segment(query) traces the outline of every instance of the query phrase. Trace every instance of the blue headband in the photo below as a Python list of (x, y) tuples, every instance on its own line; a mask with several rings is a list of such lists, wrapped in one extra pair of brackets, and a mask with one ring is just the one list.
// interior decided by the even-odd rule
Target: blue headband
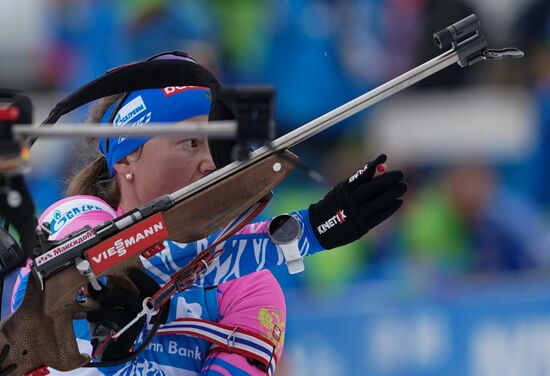
[[(178, 122), (197, 116), (209, 114), (211, 103), (210, 89), (202, 87), (185, 86), (181, 87), (169, 87), (162, 89), (149, 89), (132, 92), (126, 99), (115, 116), (113, 122), (114, 127), (129, 127), (146, 126), (150, 123), (156, 124), (164, 122)], [(99, 147), (106, 160), (111, 177), (115, 175), (114, 165), (148, 141), (152, 137), (123, 137), (109, 139), (105, 138), (99, 140)], [(118, 101), (107, 110), (100, 122), (105, 126), (110, 126), (109, 121)]]

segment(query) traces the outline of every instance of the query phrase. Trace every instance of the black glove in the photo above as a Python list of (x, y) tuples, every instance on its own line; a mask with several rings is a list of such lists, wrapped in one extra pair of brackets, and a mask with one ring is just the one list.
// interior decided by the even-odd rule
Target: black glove
[[(12, 373), (16, 368), (16, 364), (11, 364), (7, 366), (0, 368), (0, 376), (6, 376)], [(8, 355), (10, 347), (9, 345), (5, 345), (1, 353), (0, 354), (0, 366), (5, 361)]]
[(322, 199), (309, 207), (309, 218), (314, 232), (321, 245), (326, 249), (330, 249), (350, 243), (360, 238), (370, 230), (393, 214), (402, 204), (401, 196), (406, 192), (408, 186), (403, 182), (404, 176), (402, 171), (391, 171), (374, 178), (377, 166), (385, 162), (387, 156), (382, 154), (372, 161), (367, 163), (364, 168), (348, 179), (338, 184)]
[[(147, 297), (151, 297), (160, 287), (151, 277), (139, 270), (130, 270), (129, 277), (139, 290), (139, 294), (130, 290), (119, 288), (108, 289), (104, 288), (98, 292), (89, 287), (89, 294), (101, 304), (102, 308), (87, 313), (86, 318), (91, 325), (91, 330), (93, 351), (94, 355), (96, 350), (113, 331), (117, 332), (133, 319), (142, 309), (143, 300)], [(95, 357), (103, 361), (118, 360), (128, 355), (135, 341), (145, 326), (146, 320), (145, 315), (115, 340), (111, 340), (100, 353)], [(168, 315), (168, 309), (163, 309), (159, 320), (165, 323)]]

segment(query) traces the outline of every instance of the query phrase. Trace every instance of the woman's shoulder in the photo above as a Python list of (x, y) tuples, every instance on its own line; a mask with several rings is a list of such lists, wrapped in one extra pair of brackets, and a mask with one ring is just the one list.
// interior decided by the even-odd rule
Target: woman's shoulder
[(49, 206), (42, 214), (39, 219), (39, 223), (48, 223), (51, 234), (50, 239), (60, 239), (70, 233), (87, 225), (94, 226), (117, 217), (115, 210), (103, 200), (95, 196), (81, 195), (76, 195), (65, 198), (58, 201)]
[(286, 306), (283, 291), (274, 276), (267, 270), (263, 270), (236, 279), (218, 286), (218, 303), (219, 323), (233, 327), (239, 327), (256, 333), (276, 344), (276, 357), (280, 357), (284, 341), (284, 335), (286, 324)]

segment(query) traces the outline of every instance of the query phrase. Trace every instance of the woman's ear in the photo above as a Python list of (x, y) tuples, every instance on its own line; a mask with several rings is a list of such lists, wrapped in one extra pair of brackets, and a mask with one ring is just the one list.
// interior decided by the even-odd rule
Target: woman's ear
[(128, 176), (128, 174), (133, 175), (132, 166), (131, 168), (131, 163), (136, 162), (140, 158), (143, 146), (140, 147), (118, 162), (114, 166), (116, 172), (122, 176)]
[(121, 176), (125, 176), (128, 174), (132, 174), (131, 168), (129, 162), (126, 157), (120, 161), (121, 162), (115, 163), (114, 168), (117, 174)]

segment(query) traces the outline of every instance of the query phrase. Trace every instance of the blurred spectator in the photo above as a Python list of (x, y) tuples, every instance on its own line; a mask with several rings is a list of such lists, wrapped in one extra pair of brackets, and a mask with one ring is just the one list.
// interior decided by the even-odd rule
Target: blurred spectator
[[(285, 132), (313, 119), (353, 98), (354, 94), (351, 84), (345, 72), (339, 64), (338, 43), (332, 38), (337, 31), (339, 8), (339, 2), (298, 0), (287, 2), (273, 2), (272, 17), (276, 19), (275, 26), (271, 32), (267, 53), (264, 81), (274, 84), (277, 89), (277, 119), (280, 126)], [(344, 123), (323, 133), (320, 137), (328, 138), (340, 134), (344, 128)]]
[(88, 81), (106, 70), (106, 67), (116, 66), (126, 59), (124, 45), (121, 33), (121, 18), (112, 2), (103, 0), (90, 2), (85, 0), (78, 1), (56, 0), (52, 7), (50, 22), (52, 26), (54, 37), (53, 45), (51, 49), (51, 56), (45, 69), (46, 80), (57, 89), (73, 88)]
[(550, 86), (550, 2), (546, 0), (536, 0), (528, 2), (526, 6), (518, 15), (513, 28), (514, 34), (516, 41), (520, 47), (526, 54), (525, 59), (527, 59), (531, 69), (523, 69), (520, 73), (525, 77), (525, 81), (535, 87), (546, 86)]
[(339, 24), (345, 24), (347, 28), (339, 28), (334, 31), (343, 64), (343, 68), (359, 90), (363, 91), (367, 88), (385, 82), (410, 69), (418, 63), (415, 52), (423, 25), (424, 0), (388, 0), (384, 1), (363, 1), (339, 2)]
[(537, 113), (538, 143), (536, 150), (524, 163), (512, 178), (522, 188), (548, 211), (550, 210), (550, 171), (547, 166), (550, 161), (550, 2), (546, 0), (537, 0), (527, 4), (525, 8), (518, 16), (513, 29), (517, 38), (518, 47), (525, 51), (525, 62), (516, 73), (533, 93)]
[(269, 32), (274, 22), (278, 21), (276, 16), (273, 12), (275, 5), (267, 1), (245, 0), (209, 0), (209, 6), (216, 29), (216, 39), (221, 49), (221, 58), (224, 64), (225, 81), (240, 83), (257, 83), (262, 81), (262, 74), (266, 65), (266, 53), (269, 43)]
[(416, 194), (411, 193), (408, 197), (406, 209), (395, 232), (381, 242), (379, 247), (389, 253), (396, 252), (405, 259), (402, 264), (406, 267), (417, 267), (445, 274), (489, 272), (521, 270), (547, 264), (549, 255), (544, 254), (550, 245), (550, 234), (538, 210), (522, 197), (508, 190), (500, 184), (494, 168), (481, 164), (458, 165), (446, 168), (420, 186)]

